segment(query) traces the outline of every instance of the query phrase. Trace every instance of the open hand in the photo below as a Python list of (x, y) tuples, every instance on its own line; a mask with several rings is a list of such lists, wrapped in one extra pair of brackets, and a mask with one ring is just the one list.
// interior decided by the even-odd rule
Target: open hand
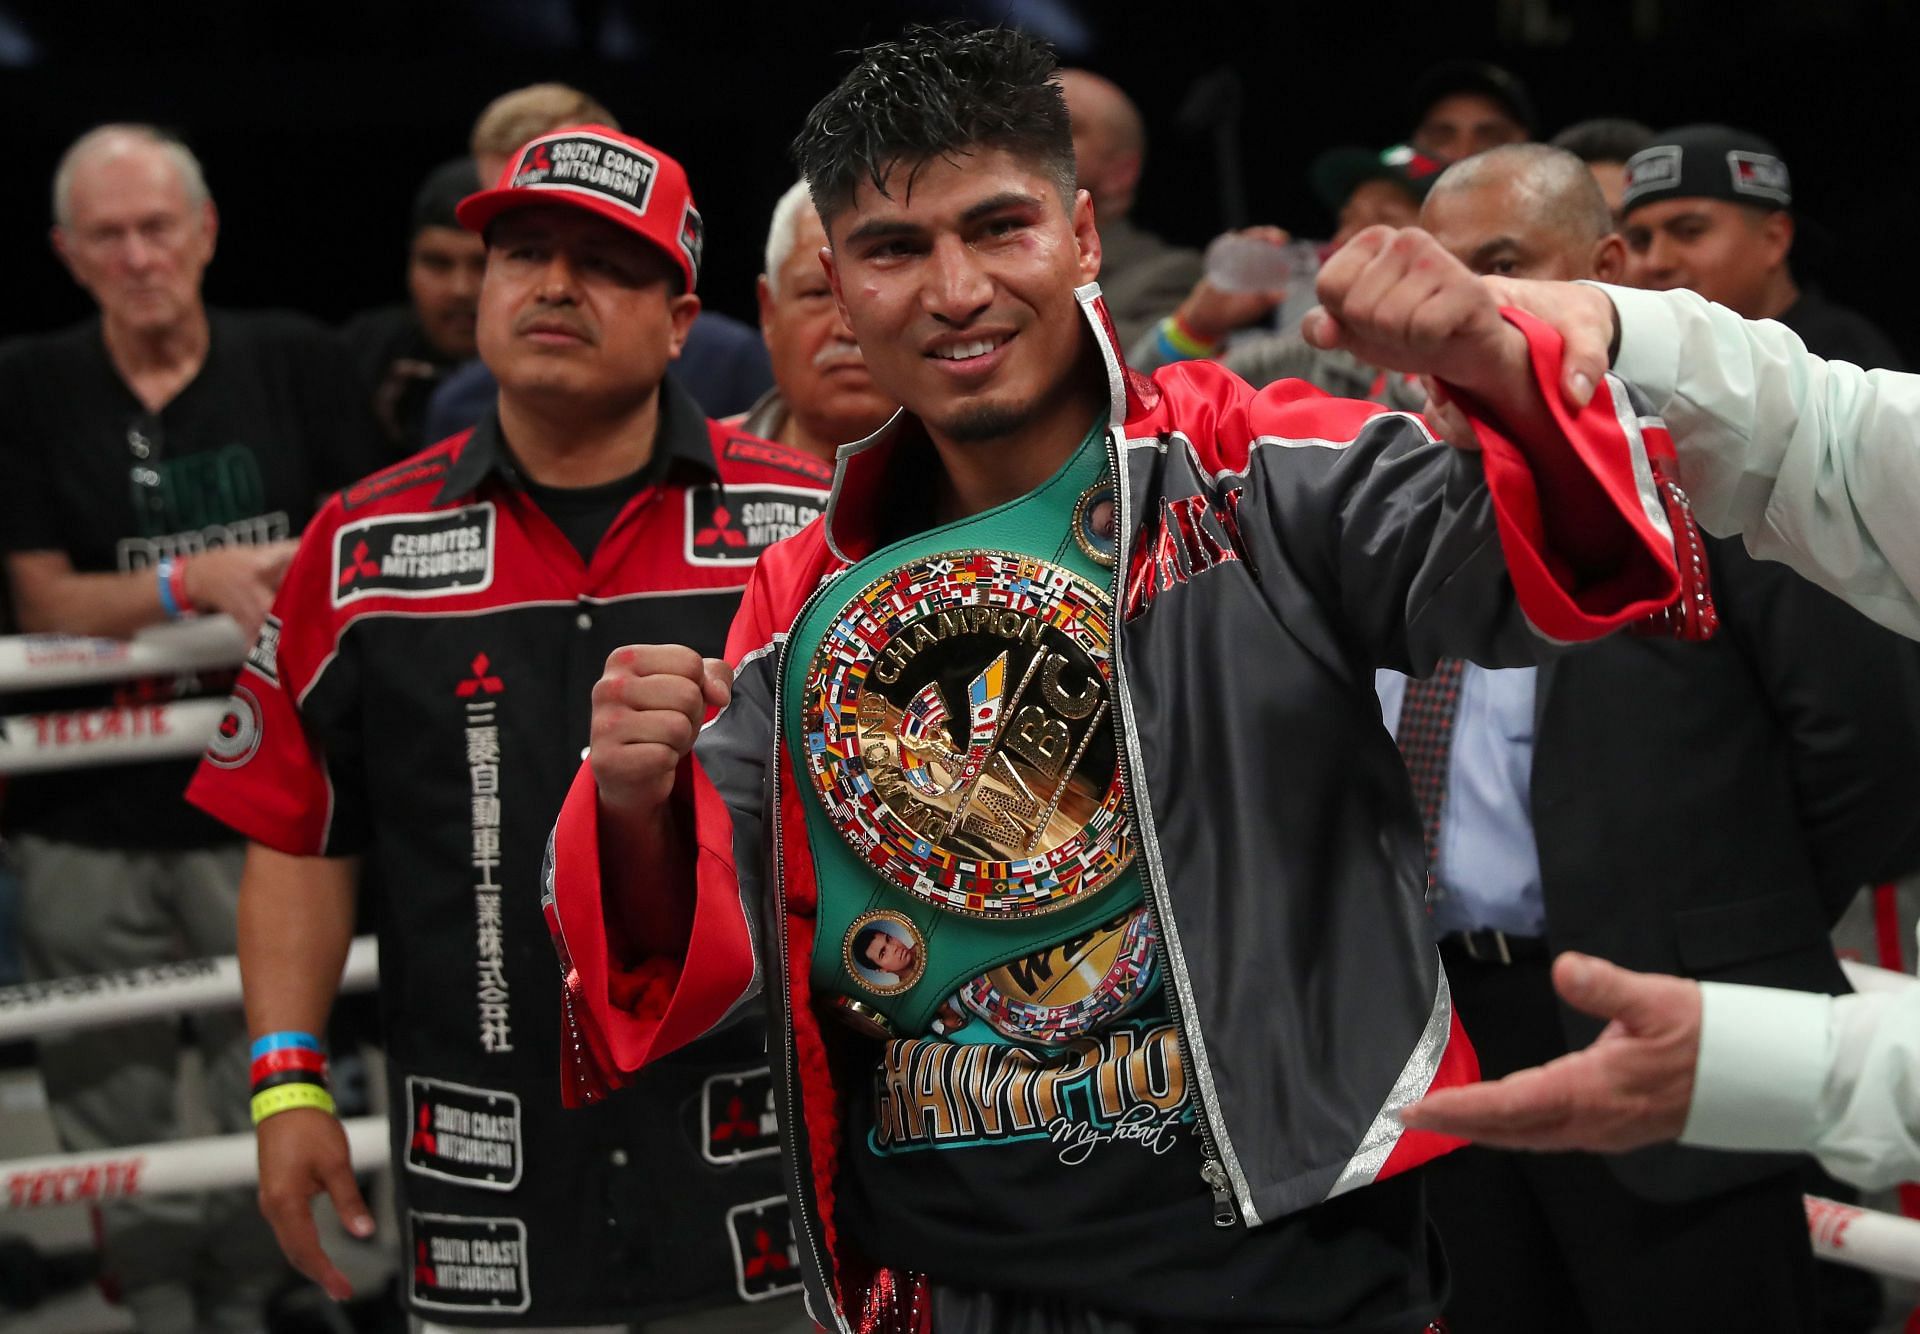
[(1401, 1120), (1408, 1127), (1459, 1136), (1497, 1147), (1550, 1151), (1572, 1150), (1618, 1152), (1676, 1139), (1685, 1125), (1692, 1097), (1703, 1017), (1699, 984), (1685, 979), (1629, 971), (1598, 958), (1566, 952), (1554, 961), (1553, 982), (1564, 999), (1580, 1011), (1612, 1021), (1590, 1047), (1497, 1081), (1441, 1090), (1403, 1110)]
[(187, 600), (196, 611), (227, 613), (238, 623), (249, 645), (257, 635), (288, 566), (298, 548), (298, 542), (282, 541), (256, 545), (229, 545), (187, 557), (182, 577)]

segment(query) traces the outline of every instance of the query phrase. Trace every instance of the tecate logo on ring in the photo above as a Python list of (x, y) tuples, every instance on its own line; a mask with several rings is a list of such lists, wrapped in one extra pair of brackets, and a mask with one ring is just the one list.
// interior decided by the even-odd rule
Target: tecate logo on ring
[(6, 1192), (10, 1207), (17, 1208), (128, 1198), (139, 1193), (140, 1175), (146, 1161), (143, 1156), (83, 1166), (55, 1168), (9, 1174), (6, 1180)]
[(41, 749), (62, 748), (133, 738), (171, 736), (164, 703), (128, 707), (34, 715), (34, 744)]

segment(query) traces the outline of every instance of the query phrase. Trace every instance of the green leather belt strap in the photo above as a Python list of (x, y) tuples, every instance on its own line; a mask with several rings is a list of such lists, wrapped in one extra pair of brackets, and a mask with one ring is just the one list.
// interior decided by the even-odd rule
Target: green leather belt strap
[[(1013, 502), (886, 547), (849, 569), (791, 632), (783, 683), (787, 743), (798, 761), (819, 901), (812, 982), (819, 993), (855, 1000), (901, 1037), (924, 1034), (958, 988), (991, 969), (1106, 926), (1142, 902), (1127, 813), (1112, 782), (1114, 726), (1108, 700), (1112, 569), (1094, 555), (1111, 550), (1111, 500), (1102, 427), (1098, 422), (1072, 457), (1048, 482)], [(1105, 546), (1087, 516), (1108, 521)]]

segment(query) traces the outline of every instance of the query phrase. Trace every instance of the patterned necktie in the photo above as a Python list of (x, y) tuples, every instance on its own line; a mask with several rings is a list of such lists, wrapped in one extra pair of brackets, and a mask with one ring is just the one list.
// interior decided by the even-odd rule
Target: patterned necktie
[(1437, 859), (1440, 820), (1445, 798), (1451, 739), (1464, 663), (1461, 659), (1442, 659), (1428, 678), (1409, 680), (1405, 689), (1396, 738), (1409, 774), (1422, 820), (1430, 891)]

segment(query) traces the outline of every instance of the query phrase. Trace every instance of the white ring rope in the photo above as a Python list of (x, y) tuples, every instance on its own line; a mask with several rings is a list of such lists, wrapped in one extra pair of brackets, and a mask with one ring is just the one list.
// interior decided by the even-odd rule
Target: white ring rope
[[(258, 1178), (256, 1141), (253, 1133), (243, 1133), (146, 1145), (125, 1149), (54, 1155), (0, 1162), (0, 1213), (79, 1203), (96, 1203), (133, 1197), (183, 1193), (253, 1184)], [(387, 1119), (379, 1115), (344, 1119), (352, 1162), (357, 1172), (386, 1168), (390, 1157)]]
[(187, 758), (202, 754), (227, 711), (227, 700), (207, 698), (0, 717), (0, 775), (24, 774), (171, 758)]
[(1920, 1282), (1920, 1219), (1913, 1219), (1843, 1204), (1809, 1195), (1804, 1200), (1814, 1253), (1819, 1257), (1898, 1279)]
[(248, 648), (236, 622), (226, 615), (213, 615), (148, 627), (127, 640), (48, 634), (0, 636), (0, 691), (33, 690), (172, 673), (231, 668), (240, 665)]
[[(0, 1042), (116, 1024), (152, 1017), (235, 1006), (241, 998), (238, 958), (223, 956), (0, 988)], [(378, 983), (378, 952), (375, 937), (367, 936), (353, 940), (341, 978), (340, 993), (372, 991)]]
[[(0, 776), (199, 755), (206, 748), (227, 709), (223, 699), (186, 699), (0, 717)], [(232, 618), (218, 615), (149, 627), (128, 640), (57, 635), (0, 636), (0, 691), (39, 690), (149, 676), (176, 675), (236, 667), (248, 647)]]

